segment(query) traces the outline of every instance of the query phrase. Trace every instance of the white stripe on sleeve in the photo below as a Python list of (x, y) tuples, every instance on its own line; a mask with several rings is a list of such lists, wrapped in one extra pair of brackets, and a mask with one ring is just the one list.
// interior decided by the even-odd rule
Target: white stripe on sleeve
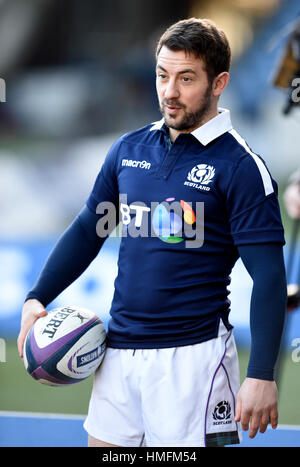
[(266, 167), (262, 161), (256, 154), (252, 152), (246, 142), (239, 134), (236, 130), (233, 129), (229, 131), (232, 135), (246, 150), (253, 158), (259, 170), (263, 182), (265, 193), (266, 196), (274, 192), (274, 191), (271, 178), (269, 173)]

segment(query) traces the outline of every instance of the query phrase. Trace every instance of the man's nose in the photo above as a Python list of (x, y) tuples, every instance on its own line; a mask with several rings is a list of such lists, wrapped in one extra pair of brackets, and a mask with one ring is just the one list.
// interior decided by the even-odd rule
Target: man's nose
[(165, 90), (165, 99), (169, 100), (174, 99), (178, 99), (180, 94), (177, 84), (175, 80), (170, 79)]

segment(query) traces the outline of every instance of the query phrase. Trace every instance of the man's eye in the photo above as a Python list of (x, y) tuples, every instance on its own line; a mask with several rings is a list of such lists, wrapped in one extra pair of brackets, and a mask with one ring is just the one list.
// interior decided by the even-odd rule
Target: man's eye
[(182, 79), (184, 82), (188, 82), (192, 80), (191, 79), (190, 77), (182, 77)]
[(165, 79), (166, 77), (166, 75), (164, 74), (158, 74), (158, 77), (161, 79)]

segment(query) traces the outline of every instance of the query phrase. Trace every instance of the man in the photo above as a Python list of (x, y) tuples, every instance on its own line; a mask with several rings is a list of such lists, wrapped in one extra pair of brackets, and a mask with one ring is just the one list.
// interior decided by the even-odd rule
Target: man
[[(219, 446), (238, 443), (240, 439), (240, 424), (253, 438), (259, 430), (264, 433), (270, 419), (273, 429), (277, 426), (277, 391), (273, 376), (284, 321), (286, 298), (286, 282), (282, 248), (284, 238), (277, 198), (277, 187), (261, 158), (252, 152), (246, 143), (232, 127), (228, 110), (218, 109), (218, 101), (229, 80), (230, 48), (224, 33), (210, 21), (193, 18), (176, 23), (165, 32), (158, 43), (156, 68), (157, 92), (163, 120), (124, 135), (116, 142), (108, 154), (85, 206), (54, 248), (34, 288), (28, 295), (24, 307), (18, 344), (21, 356), (25, 334), (34, 320), (46, 313), (44, 307), (81, 274), (98, 253), (107, 235), (119, 221), (118, 215), (105, 217), (102, 203), (110, 203), (122, 215), (123, 229), (108, 335), (108, 346), (105, 358), (96, 374), (85, 428), (89, 432), (89, 446)], [(229, 319), (228, 287), (232, 268), (240, 255), (253, 280), (250, 316), (252, 342), (247, 377), (240, 388), (237, 353)], [(168, 203), (177, 202), (182, 210), (168, 211)]]

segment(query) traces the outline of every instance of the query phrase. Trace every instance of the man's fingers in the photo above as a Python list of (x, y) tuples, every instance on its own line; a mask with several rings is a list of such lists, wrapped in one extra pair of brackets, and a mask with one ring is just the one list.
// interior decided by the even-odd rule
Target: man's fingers
[(249, 429), (249, 425), (251, 414), (251, 412), (247, 410), (243, 409), (242, 412), (240, 420), (241, 424), (243, 430), (247, 431)]
[(18, 351), (21, 358), (23, 358), (23, 348), (26, 336), (31, 326), (27, 327), (22, 328), (19, 334), (17, 341)]
[(238, 395), (237, 399), (236, 410), (235, 421), (237, 422), (241, 422), (242, 429), (246, 431), (249, 429), (249, 424), (251, 413), (244, 408), (242, 404), (242, 398)]
[(265, 411), (262, 416), (261, 419), (260, 425), (259, 429), (260, 433), (264, 433), (266, 431), (269, 421), (269, 411)]
[(262, 413), (244, 409), (241, 414), (240, 420), (241, 424), (243, 430), (248, 431), (249, 429), (249, 437), (253, 439), (256, 435), (259, 429), (263, 429), (265, 431), (266, 428), (268, 423), (269, 417), (267, 416), (263, 418)]
[(24, 332), (21, 331), (18, 337), (17, 342), (18, 352), (21, 358), (23, 358), (23, 344), (25, 339)]
[(249, 435), (250, 438), (254, 438), (256, 435), (261, 423), (262, 414), (259, 411), (258, 413), (254, 413), (251, 418), (250, 428)]
[(237, 399), (236, 410), (235, 421), (238, 422), (240, 421), (241, 417), (241, 413), (242, 405), (240, 397), (238, 395)]
[(271, 409), (270, 414), (270, 422), (273, 429), (276, 429), (278, 424), (278, 411), (276, 406), (275, 408)]
[(259, 430), (261, 434), (265, 432), (270, 420), (272, 428), (276, 428), (278, 423), (278, 412), (276, 408), (270, 411), (266, 410), (263, 412), (253, 412), (251, 415), (250, 412), (243, 414), (241, 421), (242, 427), (244, 430), (248, 430), (249, 426), (250, 421), (250, 426), (249, 437), (254, 438)]
[(23, 357), (23, 348), (26, 336), (29, 330), (35, 321), (39, 318), (47, 315), (47, 311), (45, 309), (41, 309), (33, 314), (30, 319), (26, 319), (26, 316), (24, 319), (17, 341), (17, 345), (19, 354), (22, 359)]

